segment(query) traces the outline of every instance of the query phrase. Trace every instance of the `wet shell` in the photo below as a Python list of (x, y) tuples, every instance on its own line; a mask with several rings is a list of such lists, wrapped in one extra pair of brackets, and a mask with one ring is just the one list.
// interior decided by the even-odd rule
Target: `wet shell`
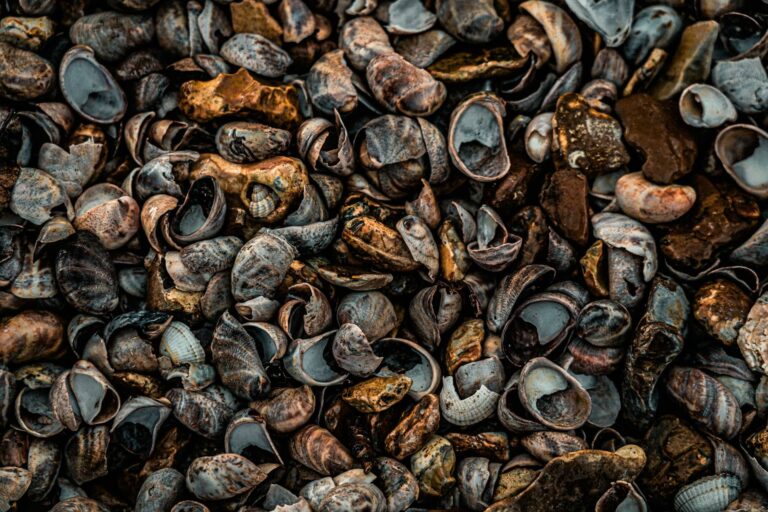
[(127, 109), (127, 102), (125, 94), (110, 72), (95, 59), (94, 52), (89, 47), (80, 45), (70, 48), (62, 59), (59, 70), (59, 81), (63, 95), (69, 105), (79, 114), (92, 122), (106, 124), (119, 121), (124, 115)]
[(282, 238), (271, 234), (258, 234), (241, 248), (234, 262), (232, 270), (232, 287), (233, 295), (238, 302), (244, 302), (259, 296), (273, 297), (278, 287), (284, 278), (290, 264), (296, 256), (296, 250)]
[(277, 464), (265, 464), (257, 465), (240, 455), (227, 453), (206, 457), (200, 457), (194, 460), (187, 470), (186, 479), (187, 489), (200, 499), (209, 500), (221, 500), (233, 497), (248, 491), (265, 480), (270, 472), (276, 468)]
[(491, 0), (441, 0), (437, 5), (437, 16), (440, 22), (446, 30), (459, 39), (472, 43), (488, 43), (501, 33), (504, 27), (504, 22), (498, 15)]
[(69, 238), (66, 243), (58, 252), (55, 265), (57, 283), (65, 298), (70, 305), (80, 311), (96, 315), (109, 313), (118, 306), (118, 282), (117, 273), (111, 258), (97, 237), (88, 231), (80, 231), (74, 236)]
[(0, 362), (18, 364), (37, 360), (56, 359), (64, 347), (64, 327), (60, 318), (51, 312), (34, 310), (25, 310), (17, 314), (0, 320), (0, 337), (3, 341), (0, 345)]
[(283, 49), (261, 35), (249, 33), (236, 34), (224, 43), (220, 50), (220, 55), (230, 63), (236, 66), (247, 69), (259, 75), (272, 78), (281, 77), (292, 63), (291, 57)]
[(376, 356), (371, 347), (370, 343), (362, 330), (355, 323), (345, 323), (340, 325), (333, 342), (333, 356), (340, 367), (351, 374), (360, 377), (366, 377), (372, 374), (380, 365), (384, 358)]
[(762, 199), (768, 197), (768, 175), (765, 170), (764, 160), (768, 155), (768, 133), (755, 126), (744, 124), (735, 124), (727, 127), (720, 132), (715, 142), (715, 151), (718, 158), (728, 173), (739, 186), (746, 191)]
[(650, 281), (655, 276), (658, 266), (655, 240), (648, 230), (640, 223), (624, 215), (613, 213), (600, 213), (592, 216), (593, 235), (610, 246), (623, 249), (630, 253), (643, 258), (643, 277), (646, 282)]
[(581, 36), (578, 28), (566, 11), (552, 3), (540, 0), (522, 2), (519, 7), (532, 16), (544, 29), (547, 35), (555, 57), (556, 71), (559, 75), (566, 71), (570, 66), (581, 58), (582, 50)]
[(165, 395), (172, 403), (174, 417), (181, 423), (194, 432), (206, 438), (214, 439), (223, 433), (229, 420), (235, 411), (221, 400), (212, 395), (211, 390), (197, 391), (189, 391), (178, 388), (173, 388)]
[(718, 89), (706, 84), (692, 84), (682, 92), (679, 101), (679, 109), (681, 117), (686, 124), (698, 128), (716, 128), (727, 122), (737, 120), (737, 112), (730, 100)]
[(530, 414), (543, 424), (551, 428), (562, 430), (577, 428), (585, 423), (591, 412), (591, 400), (588, 394), (577, 380), (560, 367), (545, 358), (536, 358), (530, 360), (521, 370), (518, 392), (520, 401)]
[(695, 481), (681, 488), (675, 496), (674, 505), (676, 512), (714, 512), (723, 510), (728, 504), (737, 498), (741, 491), (741, 483), (737, 476), (726, 474), (706, 477)]
[(439, 497), (444, 495), (455, 483), (455, 479), (452, 475), (456, 464), (456, 458), (455, 453), (449, 441), (441, 436), (433, 435), (427, 443), (411, 457), (411, 471), (418, 480), (420, 492), (427, 496)]
[(43, 95), (50, 90), (53, 85), (55, 76), (53, 68), (47, 60), (30, 51), (18, 48), (0, 40), (0, 92), (6, 98), (21, 100), (31, 100)]
[(171, 468), (164, 468), (156, 471), (151, 474), (144, 480), (136, 498), (136, 508), (148, 512), (159, 512), (167, 510), (175, 504), (183, 494), (185, 487), (185, 481), (184, 476), (178, 470)]
[(292, 458), (311, 469), (323, 475), (334, 475), (352, 468), (354, 460), (348, 450), (342, 445), (340, 441), (327, 430), (316, 425), (308, 425), (292, 436), (289, 445), (289, 450)]

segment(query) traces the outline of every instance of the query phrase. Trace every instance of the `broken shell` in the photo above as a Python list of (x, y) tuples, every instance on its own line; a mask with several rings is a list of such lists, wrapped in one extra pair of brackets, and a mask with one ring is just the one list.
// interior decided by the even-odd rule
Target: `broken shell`
[(174, 417), (181, 423), (197, 434), (212, 439), (216, 438), (223, 433), (229, 420), (234, 413), (233, 407), (217, 395), (221, 392), (222, 396), (235, 400), (228, 391), (222, 391), (212, 385), (202, 391), (189, 391), (178, 388), (171, 389), (165, 396), (172, 402)]
[(479, 389), (471, 395), (463, 399), (459, 396), (455, 388), (453, 376), (445, 376), (443, 380), (443, 387), (440, 396), (440, 406), (443, 418), (454, 425), (463, 426), (473, 425), (489, 417), (495, 412), (499, 394), (489, 389), (482, 384)]
[(224, 451), (252, 458), (255, 452), (253, 448), (269, 453), (282, 465), (283, 461), (267, 430), (266, 420), (251, 409), (246, 409), (237, 413), (232, 419), (227, 428), (224, 439)]
[(294, 431), (308, 422), (315, 410), (315, 396), (310, 387), (305, 385), (297, 388), (279, 388), (272, 390), (268, 398), (249, 403), (250, 407), (264, 417), (269, 428), (279, 433), (286, 433)]
[(349, 323), (357, 325), (365, 335), (368, 340), (373, 343), (390, 333), (396, 326), (398, 322), (394, 307), (386, 295), (377, 291), (349, 293), (339, 303), (337, 309), (337, 319), (340, 325)]
[(298, 381), (313, 386), (331, 386), (339, 384), (345, 380), (348, 375), (340, 371), (332, 355), (332, 344), (336, 331), (329, 332), (307, 339), (297, 339), (292, 341), (288, 348), (288, 352), (283, 360), (283, 364), (287, 372)]
[(26, 493), (32, 481), (32, 474), (26, 469), (18, 467), (0, 467), (0, 482), (1, 486), (0, 495), (0, 507), (4, 510), (10, 510), (13, 502), (20, 500)]
[(74, 213), (64, 187), (51, 175), (43, 171), (31, 168), (21, 167), (10, 195), (10, 210), (25, 220), (37, 225), (41, 225), (52, 219), (51, 210), (62, 205), (66, 208), (68, 218), (72, 219)]
[(439, 384), (441, 375), (440, 365), (429, 352), (420, 345), (409, 340), (397, 338), (384, 338), (372, 344), (375, 355), (385, 358), (376, 375), (385, 376), (395, 374), (403, 374), (413, 381), (408, 394), (415, 400), (419, 400), (424, 396), (435, 391)]
[(682, 20), (679, 14), (671, 7), (667, 5), (652, 5), (638, 11), (634, 18), (629, 36), (623, 47), (623, 52), (626, 57), (635, 64), (639, 64), (645, 60), (654, 48), (663, 49), (667, 48), (673, 41), (682, 28)]
[(316, 425), (308, 425), (293, 435), (289, 443), (289, 448), (292, 458), (311, 469), (323, 475), (334, 475), (352, 468), (354, 460), (347, 449), (327, 430)]
[(736, 476), (728, 474), (721, 474), (702, 478), (682, 487), (675, 496), (674, 505), (676, 512), (704, 512), (722, 510), (740, 494), (742, 488), (740, 480)]
[(387, 435), (385, 439), (385, 447), (387, 452), (397, 459), (401, 460), (413, 454), (423, 447), (429, 437), (437, 431), (440, 421), (439, 398), (433, 394), (426, 394), (404, 414), (398, 423)]
[(566, 432), (550, 431), (541, 431), (527, 434), (520, 439), (520, 443), (531, 455), (540, 460), (547, 462), (564, 454), (587, 449), (588, 447), (585, 441), (581, 438), (577, 436)]
[(532, 416), (548, 427), (560, 430), (567, 430), (579, 427), (585, 423), (591, 413), (591, 401), (589, 395), (577, 380), (560, 367), (545, 358), (533, 358), (521, 370), (518, 392), (520, 401)]
[(393, 52), (393, 48), (390, 44), (388, 35), (381, 26), (374, 18), (367, 16), (361, 16), (344, 23), (341, 28), (339, 37), (340, 45), (351, 65), (359, 70), (364, 70), (375, 56)]
[(63, 56), (59, 70), (59, 81), (62, 93), (68, 104), (81, 116), (95, 123), (107, 124), (117, 122), (124, 116), (127, 109), (127, 102), (125, 94), (110, 72), (96, 60), (93, 50), (87, 46), (78, 45), (71, 48)]
[(644, 280), (648, 282), (652, 280), (656, 273), (658, 266), (655, 240), (648, 230), (640, 223), (624, 215), (613, 213), (599, 213), (592, 217), (593, 234), (596, 238), (601, 240), (611, 247), (623, 249), (636, 256), (643, 257), (643, 267), (642, 271)]
[(161, 402), (145, 396), (132, 397), (125, 402), (114, 419), (111, 430), (113, 440), (130, 452), (144, 456), (148, 456), (153, 453), (158, 434), (163, 424), (172, 411), (167, 402)]
[(229, 312), (225, 312), (220, 318), (213, 332), (213, 340), (211, 344), (212, 359), (224, 384), (240, 397), (251, 400), (265, 396), (270, 391), (270, 380), (263, 367), (255, 343), (246, 330)]
[(733, 61), (725, 60), (717, 63), (712, 70), (712, 83), (727, 96), (739, 111), (749, 114), (758, 114), (768, 110), (768, 76), (758, 57), (741, 59)]
[(736, 342), (740, 330), (746, 321), (752, 302), (751, 297), (735, 281), (728, 279), (715, 279), (701, 285), (694, 298), (692, 306), (692, 311), (694, 316), (709, 334), (728, 346)]
[(666, 185), (657, 185), (646, 179), (642, 172), (636, 172), (623, 175), (616, 183), (615, 196), (618, 204), (624, 213), (644, 223), (662, 223), (674, 221), (687, 213), (694, 205), (696, 198), (696, 192), (692, 187), (674, 184)]
[(412, 116), (428, 116), (435, 112), (442, 104), (446, 96), (446, 88), (442, 83), (434, 79), (427, 71), (417, 68), (397, 54), (393, 52), (373, 57), (366, 67), (366, 77), (372, 93), (377, 100), (390, 111)]
[(520, 4), (520, 8), (534, 18), (543, 28), (547, 35), (554, 54), (556, 65), (556, 73), (562, 74), (581, 58), (582, 50), (581, 36), (577, 26), (567, 12), (555, 4), (540, 0), (530, 0)]
[(396, 460), (384, 457), (378, 457), (373, 464), (373, 472), (381, 479), (386, 497), (387, 507), (388, 512), (402, 512), (408, 508), (412, 503), (418, 499), (419, 492), (417, 480), (407, 467)]
[(307, 77), (306, 82), (312, 103), (317, 109), (326, 114), (332, 114), (335, 110), (343, 114), (351, 112), (357, 107), (358, 101), (357, 90), (352, 81), (353, 74), (344, 61), (344, 52), (340, 50), (334, 50), (323, 55), (313, 64)]
[(114, 185), (104, 183), (93, 186), (85, 190), (78, 198), (75, 204), (75, 218), (73, 224), (76, 229), (87, 231), (95, 234), (106, 249), (111, 250), (124, 246), (138, 231), (140, 223), (140, 212), (138, 204), (120, 188)]
[(526, 153), (534, 162), (541, 163), (549, 157), (552, 140), (552, 120), (554, 113), (548, 112), (537, 115), (529, 122), (524, 135)]
[(718, 89), (707, 84), (692, 84), (682, 91), (679, 101), (679, 109), (681, 117), (686, 124), (698, 128), (716, 128), (727, 122), (737, 120), (737, 112), (730, 100)]
[[(478, 93), (467, 98), (452, 111), (449, 130), (448, 145), (449, 153), (452, 161), (460, 171), (474, 180), (483, 182), (500, 180), (508, 173), (511, 165), (506, 146), (503, 123), (505, 112), (503, 101), (495, 95), (488, 93)], [(478, 126), (482, 126), (483, 130), (478, 130)]]
[(554, 269), (546, 265), (533, 264), (535, 265), (527, 265), (519, 270), (504, 277), (496, 288), (488, 306), (486, 323), (490, 331), (494, 333), (500, 333), (506, 324), (518, 300), (525, 293), (529, 293), (541, 286), (547, 285), (554, 279), (555, 273)]
[(187, 471), (186, 478), (187, 489), (200, 499), (211, 500), (221, 500), (233, 497), (248, 491), (265, 480), (270, 472), (276, 468), (277, 464), (265, 464), (257, 465), (240, 455), (229, 453), (225, 453), (207, 457), (199, 457), (192, 461)]
[(616, 47), (621, 45), (629, 36), (634, 8), (634, 0), (616, 0), (609, 2), (602, 2), (598, 3), (590, 0), (567, 0), (566, 3), (576, 16), (591, 28), (601, 35), (608, 47)]
[(715, 151), (718, 158), (727, 172), (742, 189), (762, 199), (768, 197), (768, 175), (765, 175), (763, 161), (768, 150), (768, 133), (755, 126), (746, 124), (735, 124), (727, 127), (720, 132), (715, 142)]

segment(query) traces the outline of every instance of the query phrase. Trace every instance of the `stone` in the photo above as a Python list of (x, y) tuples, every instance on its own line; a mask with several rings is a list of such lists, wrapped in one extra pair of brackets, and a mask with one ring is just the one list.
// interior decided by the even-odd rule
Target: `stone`
[(584, 174), (576, 170), (560, 169), (547, 176), (546, 180), (540, 195), (541, 205), (556, 229), (567, 239), (580, 246), (585, 246), (589, 238), (589, 230), (588, 183)]

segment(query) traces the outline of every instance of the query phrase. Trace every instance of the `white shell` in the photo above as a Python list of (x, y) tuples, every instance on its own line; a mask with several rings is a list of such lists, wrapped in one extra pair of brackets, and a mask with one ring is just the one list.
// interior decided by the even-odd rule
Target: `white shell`
[(715, 128), (729, 121), (736, 121), (738, 114), (731, 101), (719, 89), (707, 84), (692, 84), (682, 92), (679, 101), (679, 109), (681, 117), (686, 124), (699, 128)]
[(496, 405), (500, 395), (490, 390), (483, 385), (472, 395), (464, 399), (460, 398), (455, 388), (453, 376), (445, 376), (443, 380), (443, 387), (440, 396), (440, 406), (443, 417), (452, 424), (460, 426), (466, 426), (475, 424), (491, 416), (496, 411)]
[(531, 120), (526, 128), (524, 137), (526, 154), (535, 162), (540, 163), (549, 158), (552, 142), (552, 124), (553, 112), (546, 112), (538, 115)]
[(736, 475), (722, 474), (705, 477), (683, 487), (679, 490), (674, 500), (674, 507), (676, 512), (720, 512), (739, 496), (741, 489), (741, 481)]
[(592, 217), (593, 235), (610, 246), (623, 249), (630, 253), (643, 258), (643, 277), (646, 282), (651, 281), (657, 272), (658, 264), (655, 240), (646, 227), (639, 222), (625, 215), (614, 213), (598, 213)]
[(205, 363), (205, 353), (203, 347), (187, 325), (180, 322), (172, 322), (164, 332), (160, 341), (159, 348), (161, 355), (169, 357), (175, 366), (192, 363)]

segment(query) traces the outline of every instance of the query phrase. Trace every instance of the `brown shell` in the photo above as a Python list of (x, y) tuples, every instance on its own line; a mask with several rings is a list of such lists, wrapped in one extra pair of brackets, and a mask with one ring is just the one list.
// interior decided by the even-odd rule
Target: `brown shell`
[(341, 472), (351, 469), (354, 464), (354, 460), (349, 452), (340, 441), (327, 430), (316, 425), (308, 425), (293, 435), (289, 443), (289, 450), (292, 457), (297, 461), (311, 469), (323, 475), (335, 475)]

